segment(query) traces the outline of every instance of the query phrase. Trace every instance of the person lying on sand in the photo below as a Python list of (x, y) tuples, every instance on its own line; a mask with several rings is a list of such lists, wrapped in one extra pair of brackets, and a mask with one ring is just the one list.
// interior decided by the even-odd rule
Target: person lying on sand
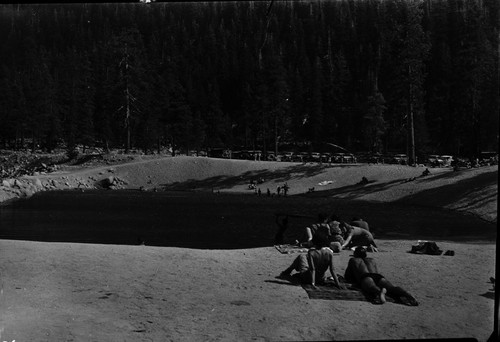
[(362, 246), (367, 246), (371, 248), (375, 252), (379, 251), (377, 246), (371, 233), (365, 229), (353, 226), (342, 221), (341, 225), (341, 229), (345, 230), (346, 237), (344, 242), (341, 247), (343, 249), (348, 249), (353, 247)]
[(395, 299), (398, 302), (411, 306), (418, 306), (418, 303), (415, 298), (406, 291), (400, 287), (396, 287), (389, 282), (385, 277), (379, 274), (375, 260), (371, 258), (367, 258), (367, 253), (365, 247), (357, 247), (354, 252), (352, 258), (350, 259), (344, 276), (346, 281), (356, 284), (369, 296), (374, 304), (382, 304), (386, 302), (385, 294)]
[(290, 278), (292, 271), (298, 271), (297, 276), (301, 282), (312, 285), (314, 288), (317, 284), (321, 284), (325, 283), (327, 270), (329, 269), (331, 274), (331, 278), (334, 282), (334, 285), (341, 289), (345, 289), (344, 285), (340, 283), (336, 274), (333, 260), (334, 258), (334, 253), (328, 246), (329, 242), (325, 239), (321, 244), (310, 249), (307, 254), (301, 254), (295, 258), (291, 265), (278, 276), (278, 278)]

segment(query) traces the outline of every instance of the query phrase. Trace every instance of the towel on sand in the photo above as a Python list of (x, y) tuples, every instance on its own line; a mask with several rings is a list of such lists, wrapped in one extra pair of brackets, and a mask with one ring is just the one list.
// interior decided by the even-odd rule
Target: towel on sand
[[(346, 286), (345, 290), (338, 289), (333, 283), (333, 281), (329, 281), (323, 285), (318, 285), (314, 288), (308, 284), (302, 284), (302, 286), (307, 293), (310, 299), (336, 300), (359, 301), (370, 301), (363, 293), (360, 289), (353, 285), (349, 283), (344, 282), (342, 277), (338, 277), (340, 282)], [(386, 296), (387, 302), (395, 302), (391, 297)]]
[(275, 247), (279, 252), (283, 254), (302, 253), (307, 253), (308, 249), (297, 245), (285, 244), (281, 244), (283, 245), (275, 245)]

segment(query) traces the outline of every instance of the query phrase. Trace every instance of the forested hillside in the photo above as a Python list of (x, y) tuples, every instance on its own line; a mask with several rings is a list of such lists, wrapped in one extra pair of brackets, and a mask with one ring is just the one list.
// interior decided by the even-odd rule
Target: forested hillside
[(223, 147), (274, 150), (275, 143), (308, 142), (331, 142), (355, 151), (407, 151), (408, 131), (413, 118), (417, 153), (446, 153), (473, 157), (480, 151), (496, 149), (498, 144), (498, 19), (499, 4), (497, 0), (373, 0), (323, 1), (257, 2), (215, 2), (201, 3), (0, 5), (0, 148), (41, 148), (49, 151), (64, 145), (70, 152), (77, 145), (130, 149), (135, 148), (149, 152), (168, 146), (183, 150)]

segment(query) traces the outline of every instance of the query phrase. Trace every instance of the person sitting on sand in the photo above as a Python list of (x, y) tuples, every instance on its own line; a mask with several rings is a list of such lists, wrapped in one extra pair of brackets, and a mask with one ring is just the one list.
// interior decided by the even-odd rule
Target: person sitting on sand
[(372, 234), (368, 231), (362, 228), (356, 227), (348, 224), (342, 221), (341, 226), (346, 232), (345, 240), (341, 247), (343, 249), (347, 249), (359, 246), (367, 246), (377, 253), (377, 246), (375, 242)]
[(278, 278), (290, 278), (292, 271), (297, 271), (297, 275), (293, 275), (298, 277), (300, 281), (306, 284), (310, 284), (315, 287), (318, 284), (324, 284), (327, 278), (326, 275), (327, 271), (330, 270), (331, 278), (336, 286), (340, 289), (345, 289), (344, 285), (340, 283), (336, 274), (334, 264), (334, 253), (328, 246), (329, 242), (324, 240), (315, 247), (309, 249), (307, 254), (301, 254), (297, 256), (289, 267), (280, 274)]
[(327, 224), (329, 225), (330, 229), (330, 233), (328, 237), (328, 241), (330, 242), (330, 246), (329, 247), (335, 252), (339, 252), (343, 249), (341, 247), (344, 243), (344, 233), (340, 227), (341, 221), (337, 216), (333, 214), (327, 220)]
[(304, 247), (311, 247), (317, 244), (319, 241), (328, 240), (330, 236), (330, 227), (328, 224), (328, 216), (324, 213), (319, 213), (317, 221), (318, 222), (306, 227), (306, 234), (307, 240), (300, 244)]
[(386, 302), (385, 294), (386, 294), (398, 302), (411, 306), (418, 306), (418, 303), (414, 297), (406, 291), (400, 287), (396, 287), (389, 282), (385, 277), (379, 274), (375, 260), (371, 258), (367, 258), (367, 253), (365, 247), (357, 247), (354, 252), (352, 257), (349, 261), (344, 276), (345, 280), (358, 286), (367, 294), (374, 304), (382, 304)]
[(338, 253), (342, 250), (342, 246), (344, 243), (344, 232), (339, 225), (341, 224), (340, 219), (335, 215), (327, 216), (323, 213), (318, 214), (318, 215), (318, 223), (313, 224), (306, 228), (306, 232), (307, 238), (306, 242), (301, 243), (298, 245), (305, 247), (311, 247), (317, 244), (322, 241), (327, 241), (330, 247), (334, 253)]
[(367, 178), (363, 176), (361, 180), (358, 184), (363, 185), (368, 184), (369, 182)]
[(370, 231), (369, 224), (361, 218), (357, 217), (353, 217), (350, 223), (353, 226), (358, 227), (364, 229), (368, 231)]

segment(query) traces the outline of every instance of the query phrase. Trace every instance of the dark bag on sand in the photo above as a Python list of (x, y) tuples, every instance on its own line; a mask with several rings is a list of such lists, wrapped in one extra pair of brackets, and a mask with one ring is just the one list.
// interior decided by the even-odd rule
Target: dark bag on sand
[(435, 242), (429, 241), (418, 241), (417, 245), (413, 245), (409, 253), (420, 254), (437, 255), (441, 255), (443, 251), (439, 248)]

